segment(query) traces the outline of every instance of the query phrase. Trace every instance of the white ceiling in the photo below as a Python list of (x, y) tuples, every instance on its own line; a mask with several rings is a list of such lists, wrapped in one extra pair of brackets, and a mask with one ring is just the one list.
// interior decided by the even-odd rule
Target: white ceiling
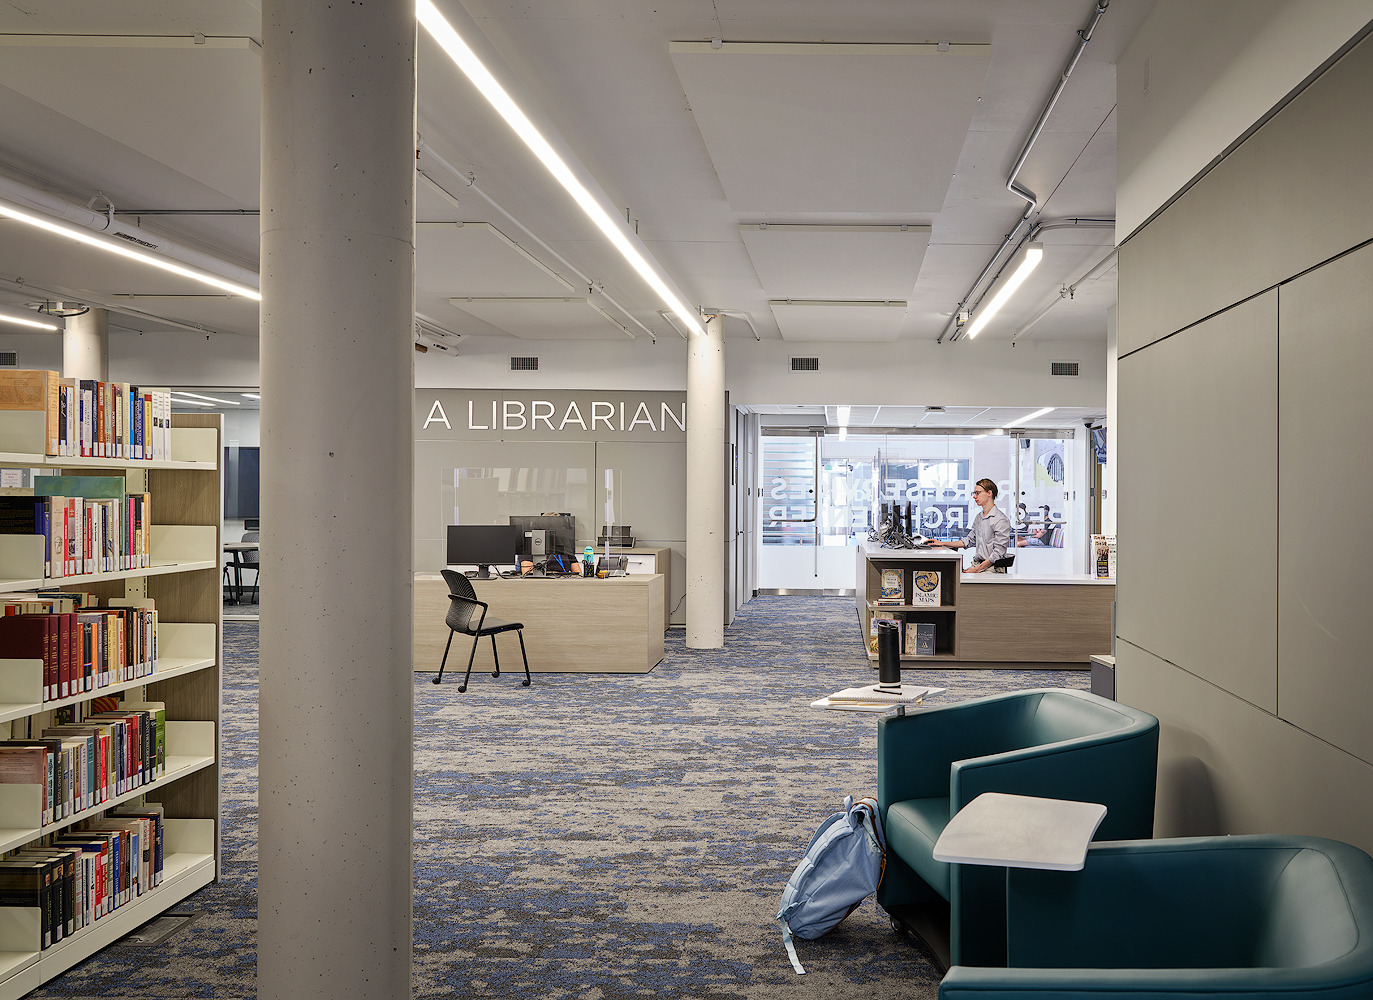
[[(934, 341), (1025, 208), (1005, 187), (1008, 172), (1095, 7), (1090, 0), (563, 0), (437, 0), (458, 26), (475, 25), (499, 76), (551, 126), (692, 304), (749, 315), (726, 323), (726, 336), (805, 341)], [(0, 6), (0, 173), (138, 225), (236, 265), (257, 267), (260, 17), (255, 0), (46, 0)], [(678, 337), (655, 297), (529, 155), (428, 37), (420, 32), (418, 109), (423, 151), (417, 201), (417, 312), (456, 335), (544, 339)], [(177, 278), (103, 259), (12, 222), (0, 222), (0, 304), (15, 306), (55, 298), (111, 307), (114, 326), (192, 328), (256, 336), (256, 307), (210, 294)], [(1017, 180), (1039, 196), (1039, 221), (1111, 219), (1114, 213), (1115, 61), (1153, 0), (1112, 0)], [(1111, 250), (1112, 229), (1067, 223), (1045, 226), (1045, 262), (982, 338), (1002, 340), (1051, 305), (1026, 338), (1102, 341), (1116, 286), (1113, 264), (1062, 295)]]

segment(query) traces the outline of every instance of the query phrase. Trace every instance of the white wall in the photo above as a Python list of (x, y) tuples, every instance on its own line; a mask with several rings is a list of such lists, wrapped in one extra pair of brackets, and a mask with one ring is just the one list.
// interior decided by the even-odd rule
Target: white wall
[[(732, 339), (725, 344), (725, 383), (732, 403), (741, 405), (792, 404), (1064, 406), (1104, 407), (1106, 396), (1106, 360), (1099, 341), (1029, 341), (1018, 346), (992, 342), (893, 344), (792, 343)], [(645, 338), (632, 342), (543, 342), (496, 338), (470, 338), (461, 343), (457, 356), (433, 352), (416, 356), (416, 387), (678, 390), (685, 389), (685, 341), (661, 337), (655, 346)], [(1049, 375), (1050, 361), (1079, 361), (1082, 374), (1076, 379)], [(791, 356), (820, 357), (820, 372), (791, 372)], [(540, 371), (511, 372), (510, 356), (538, 356)]]
[(1244, 0), (1240, 2), (1199, 2), (1195, 0), (1158, 0), (1117, 63), (1118, 134), (1117, 139), (1117, 244), (1123, 240), (1325, 61), (1335, 51), (1373, 18), (1373, 0)]
[[(204, 334), (185, 331), (139, 333), (114, 329), (109, 336), (110, 379), (145, 386), (202, 386), (255, 388), (260, 385), (257, 338), (230, 334)], [(26, 369), (43, 368), (60, 371), (62, 367), (62, 338), (60, 334), (32, 335), (11, 335), (0, 332), (0, 347), (19, 351), (19, 366)]]

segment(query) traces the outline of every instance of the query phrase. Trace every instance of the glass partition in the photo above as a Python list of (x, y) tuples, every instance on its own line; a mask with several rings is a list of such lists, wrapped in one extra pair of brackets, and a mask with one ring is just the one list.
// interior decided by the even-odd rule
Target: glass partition
[(895, 505), (903, 514), (909, 504), (914, 530), (931, 538), (962, 538), (978, 510), (970, 495), (977, 479), (991, 479), (998, 487), (997, 505), (1013, 522), (1016, 560), (1010, 572), (1026, 575), (1052, 575), (1085, 572), (1085, 492), (1078, 483), (1074, 430), (970, 434), (887, 428), (880, 433), (845, 433), (819, 428), (764, 428), (762, 434), (762, 489), (758, 515), (761, 541), (759, 589), (850, 589), (853, 585), (855, 559), (851, 550), (876, 526), (881, 504)]

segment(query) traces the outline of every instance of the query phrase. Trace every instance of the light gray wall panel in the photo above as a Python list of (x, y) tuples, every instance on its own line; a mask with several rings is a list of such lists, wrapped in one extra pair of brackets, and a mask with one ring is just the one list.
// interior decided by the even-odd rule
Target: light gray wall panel
[(1116, 643), (1116, 698), (1161, 717), (1159, 789), (1154, 835), (1161, 837), (1265, 832), (1332, 837), (1373, 852), (1373, 767), (1232, 695), (1126, 642)]
[(1119, 361), (1118, 574), (1117, 635), (1270, 711), (1276, 711), (1276, 597), (1272, 538), (1276, 522), (1276, 349), (1277, 293), (1270, 292)]
[(1373, 495), (1373, 462), (1368, 461), (1367, 436), (1373, 425), (1373, 394), (1368, 386), (1373, 367), (1373, 248), (1365, 248), (1294, 280), (1280, 289), (1279, 450), (1279, 514), (1283, 526), (1319, 525), (1315, 532), (1302, 532), (1321, 547), (1279, 548), (1279, 714), (1302, 728), (1373, 763), (1373, 736), (1367, 697), (1348, 697), (1340, 692), (1370, 692), (1369, 589), (1364, 579), (1373, 563), (1373, 532), (1367, 517), (1368, 498)]
[[(611, 469), (615, 472), (615, 506), (618, 523), (628, 523), (640, 545), (673, 548), (673, 562), (671, 575), (672, 593), (665, 595), (670, 613), (675, 609), (674, 623), (684, 622), (686, 575), (685, 546), (686, 514), (686, 445), (681, 443), (602, 442), (596, 447), (598, 470)], [(604, 472), (598, 471), (596, 516), (601, 519), (604, 509)], [(596, 523), (598, 533), (602, 523), (599, 519)]]
[(1373, 227), (1373, 129), (1368, 128), (1365, 96), (1373, 93), (1373, 39), (1352, 50), (1120, 250), (1120, 354), (1128, 353), (1361, 243)]

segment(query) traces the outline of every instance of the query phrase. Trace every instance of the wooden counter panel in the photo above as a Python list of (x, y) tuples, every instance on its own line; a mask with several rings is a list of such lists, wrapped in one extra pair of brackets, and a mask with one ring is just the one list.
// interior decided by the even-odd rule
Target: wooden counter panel
[(963, 586), (959, 591), (958, 624), (958, 658), (969, 661), (1033, 661), (1090, 663), (1090, 656), (1111, 650), (1111, 604), (1115, 597), (1114, 585), (1082, 584), (1011, 584)]
[[(472, 580), (478, 599), (488, 603), (491, 616), (521, 622), (531, 672), (568, 672), (644, 673), (652, 669), (664, 656), (663, 625), (664, 581), (661, 575), (640, 575), (614, 579)], [(450, 633), (444, 622), (449, 603), (447, 586), (441, 579), (416, 578), (414, 588), (414, 670), (437, 671)], [(503, 673), (523, 673), (518, 638), (511, 632), (496, 636)], [(454, 638), (445, 674), (465, 672), (472, 639), (459, 633)], [(472, 674), (493, 670), (491, 639), (480, 640)]]

